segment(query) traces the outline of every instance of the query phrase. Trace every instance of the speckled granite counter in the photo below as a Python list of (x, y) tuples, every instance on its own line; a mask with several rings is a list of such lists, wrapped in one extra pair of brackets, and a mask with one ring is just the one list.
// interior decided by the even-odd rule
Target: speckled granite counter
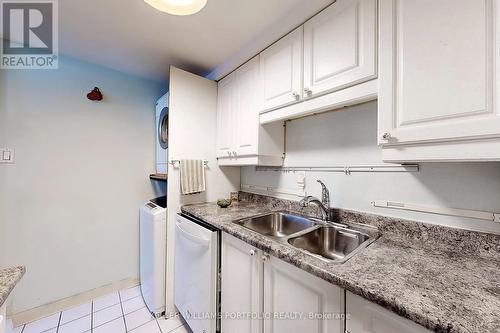
[(197, 217), (281, 259), (378, 304), (435, 332), (466, 333), (500, 333), (500, 236), (465, 231), (415, 222), (341, 210), (334, 211), (340, 223), (363, 223), (378, 227), (383, 236), (344, 264), (332, 264), (307, 255), (287, 244), (280, 243), (233, 223), (234, 220), (274, 210), (289, 210), (317, 216), (317, 211), (305, 211), (295, 202), (244, 194), (245, 201), (226, 209), (219, 208), (215, 203), (182, 206), (182, 211)]
[(2, 306), (5, 301), (8, 297), (13, 289), (25, 273), (25, 268), (21, 266), (17, 266), (19, 267), (15, 267), (4, 269), (0, 269), (0, 306)]

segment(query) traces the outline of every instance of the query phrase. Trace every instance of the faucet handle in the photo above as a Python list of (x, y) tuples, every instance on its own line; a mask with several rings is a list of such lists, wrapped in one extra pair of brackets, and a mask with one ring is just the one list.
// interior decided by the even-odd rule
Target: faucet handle
[(309, 197), (310, 196), (305, 195), (299, 202), (299, 205), (302, 207), (306, 207), (308, 206), (308, 202), (307, 201)]
[(329, 191), (325, 184), (322, 181), (318, 179), (317, 181), (322, 187), (322, 203), (329, 208), (330, 198)]

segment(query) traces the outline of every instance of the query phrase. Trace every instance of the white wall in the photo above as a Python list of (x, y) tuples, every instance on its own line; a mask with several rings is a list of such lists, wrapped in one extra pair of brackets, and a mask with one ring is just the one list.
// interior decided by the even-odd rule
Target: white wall
[[(0, 266), (26, 265), (27, 273), (15, 292), (12, 312), (18, 312), (122, 279), (138, 276), (138, 211), (140, 204), (157, 195), (147, 175), (155, 170), (155, 101), (167, 90), (165, 86), (104, 68), (62, 57), (59, 70), (0, 71), (0, 145), (16, 149), (16, 165), (0, 165)], [(90, 102), (85, 96), (94, 86), (98, 86), (105, 96), (103, 102)]]
[[(321, 190), (315, 179), (322, 179), (330, 189), (332, 206), (424, 221), (466, 228), (500, 233), (500, 224), (484, 221), (372, 207), (371, 200), (388, 200), (439, 206), (500, 212), (500, 163), (486, 162), (482, 163), (423, 163), (419, 173), (354, 173), (349, 176), (339, 173), (319, 173), (307, 172), (306, 177), (306, 192), (320, 198)], [(327, 113), (295, 120), (287, 123), (287, 148), (285, 166), (309, 166), (382, 164), (380, 150), (376, 144), (377, 126), (377, 109), (376, 101), (366, 104), (349, 108), (343, 111)], [(255, 167), (244, 167), (242, 171), (241, 184), (263, 185), (296, 189), (296, 174), (270, 171), (255, 171)]]

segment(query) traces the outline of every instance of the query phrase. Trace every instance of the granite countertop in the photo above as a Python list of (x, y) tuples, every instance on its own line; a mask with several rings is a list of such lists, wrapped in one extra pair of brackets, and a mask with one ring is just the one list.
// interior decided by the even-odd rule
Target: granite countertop
[(2, 306), (10, 294), (13, 289), (23, 276), (25, 272), (25, 267), (21, 266), (16, 266), (18, 267), (13, 267), (4, 269), (0, 269), (0, 306)]
[(303, 253), (290, 245), (278, 242), (233, 223), (237, 219), (283, 209), (300, 212), (298, 205), (281, 202), (277, 199), (270, 202), (242, 202), (225, 209), (220, 208), (214, 203), (199, 204), (183, 206), (182, 211), (199, 218), (216, 227), (308, 272), (378, 304), (435, 332), (464, 333), (500, 333), (500, 236), (469, 232), (404, 220), (396, 220), (379, 216), (339, 210), (335, 213), (340, 222), (349, 224), (356, 223), (368, 223), (378, 227), (383, 236), (343, 264), (329, 263)]

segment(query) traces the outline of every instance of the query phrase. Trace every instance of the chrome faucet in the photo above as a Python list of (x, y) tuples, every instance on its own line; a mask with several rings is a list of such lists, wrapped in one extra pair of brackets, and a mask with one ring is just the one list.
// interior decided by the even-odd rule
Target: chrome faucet
[(302, 207), (306, 207), (312, 203), (317, 205), (321, 209), (323, 217), (321, 218), (325, 221), (330, 222), (332, 221), (332, 216), (330, 208), (330, 200), (329, 191), (326, 186), (321, 180), (316, 180), (322, 187), (322, 197), (321, 202), (318, 198), (311, 196), (305, 196), (299, 203)]

